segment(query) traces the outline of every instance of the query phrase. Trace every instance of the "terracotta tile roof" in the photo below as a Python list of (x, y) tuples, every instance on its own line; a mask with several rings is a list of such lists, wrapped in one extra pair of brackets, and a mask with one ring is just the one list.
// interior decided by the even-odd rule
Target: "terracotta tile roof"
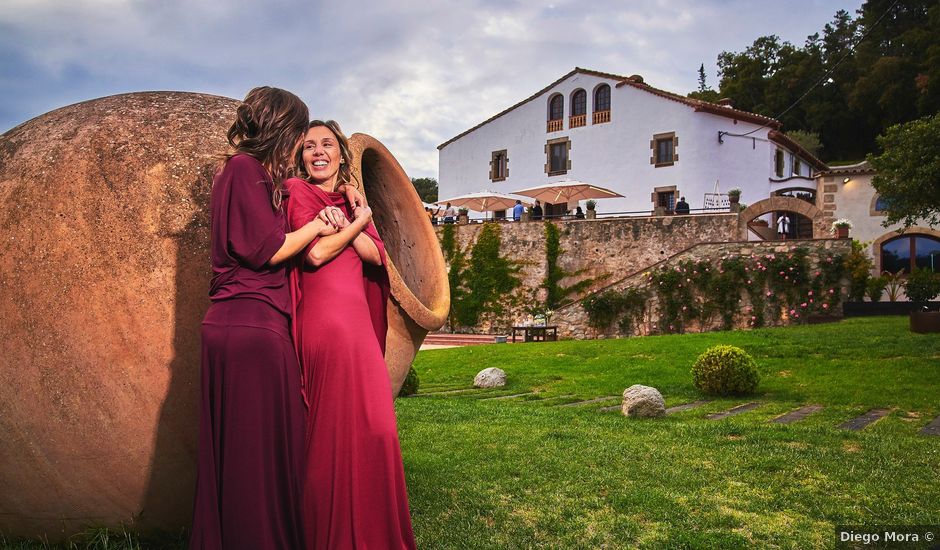
[[(634, 75), (629, 77), (620, 75), (576, 67), (576, 68), (524, 100), (504, 110), (475, 126), (440, 144), (437, 148), (439, 150), (475, 130), (521, 106), (535, 99), (575, 74), (585, 74), (619, 81), (615, 87), (628, 85), (664, 98), (682, 103), (691, 107), (697, 112), (703, 112), (761, 125), (765, 125), (776, 130), (783, 125), (775, 119), (768, 117), (701, 100), (689, 98), (650, 86), (644, 83), (641, 77)], [(806, 157), (823, 164), (810, 155)]]
[(628, 85), (664, 98), (688, 105), (698, 112), (704, 112), (743, 121), (767, 126), (778, 130), (783, 125), (775, 119), (761, 115), (706, 101), (686, 97), (650, 86), (635, 76), (624, 79), (615, 86), (620, 87)]
[(873, 174), (877, 172), (868, 161), (864, 161), (850, 165), (827, 167), (828, 169), (821, 171), (815, 175), (819, 176), (847, 175), (854, 174)]
[(777, 130), (771, 130), (768, 134), (768, 139), (791, 150), (807, 161), (812, 164), (814, 168), (821, 171), (830, 169), (827, 165), (816, 157), (802, 146), (784, 133)]
[(628, 78), (621, 75), (618, 75), (576, 67), (576, 68), (537, 92), (531, 96), (504, 110), (475, 126), (457, 135), (441, 144), (437, 147), (438, 150), (492, 121), (529, 102), (540, 96), (552, 88), (575, 74), (586, 74), (603, 78), (608, 78), (619, 81)]

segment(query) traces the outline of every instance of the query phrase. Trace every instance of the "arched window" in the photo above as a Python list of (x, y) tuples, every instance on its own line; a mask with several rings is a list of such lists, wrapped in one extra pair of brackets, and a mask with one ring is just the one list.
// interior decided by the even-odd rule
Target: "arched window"
[(596, 88), (594, 92), (593, 113), (593, 123), (596, 124), (610, 121), (610, 86), (606, 84), (602, 84)]
[(584, 126), (586, 125), (586, 92), (582, 89), (578, 89), (573, 92), (571, 96), (571, 111), (569, 121), (569, 128), (574, 128)]
[(571, 115), (574, 116), (586, 114), (586, 92), (582, 89), (578, 89), (572, 94)]
[(881, 270), (893, 273), (902, 272), (909, 275), (915, 267), (930, 269), (935, 272), (940, 272), (940, 239), (932, 236), (920, 234), (911, 234), (901, 236), (884, 242), (881, 246)]
[(550, 98), (549, 103), (547, 132), (559, 131), (563, 129), (564, 97), (560, 94), (556, 94)]

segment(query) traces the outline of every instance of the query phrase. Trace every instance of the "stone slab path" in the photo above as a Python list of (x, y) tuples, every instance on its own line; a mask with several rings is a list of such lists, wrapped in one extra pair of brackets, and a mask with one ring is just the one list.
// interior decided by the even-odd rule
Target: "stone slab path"
[(584, 401), (555, 405), (557, 407), (571, 407), (612, 400), (621, 398), (621, 396), (606, 396), (604, 397), (600, 397)]
[(707, 415), (706, 418), (710, 420), (718, 420), (753, 410), (761, 406), (762, 402), (751, 402), (736, 406), (728, 410)]
[(807, 405), (794, 410), (770, 420), (771, 423), (783, 424), (787, 424), (799, 421), (823, 409), (823, 406), (819, 405)]
[(839, 425), (838, 428), (854, 431), (859, 431), (887, 415), (890, 411), (890, 409), (873, 409), (860, 416), (845, 422)]
[(533, 402), (540, 403), (541, 403), (554, 400), (575, 397), (574, 394), (564, 394), (566, 395), (562, 395), (533, 400)]
[[(408, 397), (464, 397), (482, 401), (495, 400), (510, 400), (538, 394), (534, 391), (506, 394), (506, 388), (479, 388), (471, 386), (459, 387), (443, 384)], [(547, 407), (576, 407), (623, 399), (620, 395), (603, 396), (581, 401), (553, 404), (546, 403), (556, 400), (574, 398), (574, 393), (549, 397), (521, 400), (527, 403), (540, 403)], [(852, 431), (860, 431), (888, 415), (894, 409), (888, 408), (876, 408), (868, 411), (864, 414), (839, 424), (836, 428)], [(802, 406), (769, 420), (772, 424), (790, 424), (798, 422), (824, 409), (824, 405), (812, 404)], [(761, 401), (743, 403), (724, 411), (705, 415), (706, 420), (719, 420), (753, 410), (763, 405)], [(711, 400), (698, 400), (666, 408), (666, 414), (672, 414), (700, 407), (711, 402)], [(940, 436), (940, 416), (938, 416), (918, 432), (924, 435), (931, 436)], [(603, 406), (596, 410), (602, 412), (619, 411), (623, 405), (619, 402), (615, 404)]]
[(919, 432), (926, 435), (940, 436), (940, 416), (938, 416), (930, 423)]
[(449, 395), (466, 392), (472, 392), (477, 391), (482, 388), (469, 387), (463, 388), (447, 390), (438, 390), (426, 392), (419, 392), (411, 397), (431, 396), (440, 395)]
[(525, 392), (527, 393), (522, 393), (507, 395), (503, 395), (491, 397), (487, 397), (480, 399), (481, 401), (486, 400), (495, 400), (510, 399), (530, 395), (534, 395), (536, 392)]
[(710, 402), (709, 400), (699, 400), (667, 408), (665, 409), (666, 414), (670, 414), (683, 411), (688, 410), (699, 407)]
[[(666, 415), (696, 408), (710, 402), (709, 400), (700, 400), (671, 407), (665, 409)], [(614, 406), (603, 407), (599, 410), (602, 412), (607, 412), (621, 409), (623, 404), (613, 405)]]

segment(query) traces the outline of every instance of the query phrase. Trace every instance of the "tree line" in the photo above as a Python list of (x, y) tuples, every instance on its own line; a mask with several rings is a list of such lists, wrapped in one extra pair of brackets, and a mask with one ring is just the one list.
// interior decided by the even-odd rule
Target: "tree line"
[(688, 96), (713, 102), (721, 98), (731, 98), (736, 108), (776, 118), (782, 122), (785, 130), (827, 162), (854, 161), (879, 150), (877, 139), (889, 127), (940, 112), (940, 4), (934, 0), (867, 0), (853, 17), (844, 10), (839, 10), (820, 32), (810, 35), (801, 47), (773, 35), (759, 37), (741, 53), (724, 51), (718, 56), (719, 88), (717, 92), (708, 86), (703, 65), (699, 70), (699, 88)]

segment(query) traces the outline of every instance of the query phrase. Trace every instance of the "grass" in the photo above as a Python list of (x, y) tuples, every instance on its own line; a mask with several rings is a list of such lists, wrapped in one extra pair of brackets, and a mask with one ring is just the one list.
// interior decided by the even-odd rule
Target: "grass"
[[(509, 373), (506, 388), (398, 399), (396, 405), (415, 533), (420, 549), (613, 548), (811, 548), (835, 546), (834, 525), (940, 524), (940, 437), (923, 436), (917, 432), (940, 412), (940, 337), (909, 333), (906, 318), (865, 318), (824, 325), (614, 340), (478, 346), (420, 352), (415, 363), (423, 393), (469, 387), (475, 373), (493, 365)], [(699, 353), (720, 342), (740, 346), (756, 357), (762, 377), (757, 396), (716, 399), (701, 407), (654, 420), (627, 419), (616, 412), (601, 413), (597, 410), (618, 400), (575, 407), (552, 407), (556, 404), (616, 395), (635, 382), (661, 389), (669, 406), (703, 398), (691, 385), (690, 366)], [(860, 432), (846, 432), (836, 425), (875, 407), (892, 408), (890, 415)], [(822, 411), (790, 426), (770, 424), (767, 420), (811, 402), (826, 406)], [(764, 403), (756, 410), (719, 421), (705, 420), (703, 416), (753, 399)], [(101, 544), (98, 530), (99, 542), (74, 548), (150, 548), (132, 535), (126, 543)], [(20, 549), (53, 548), (36, 541), (14, 541), (0, 538), (0, 546)], [(481, 400), (487, 396), (536, 393), (508, 400)]]
[[(415, 365), (425, 391), (467, 385), (477, 371), (493, 365), (505, 369), (510, 379), (506, 388), (465, 395), (400, 399), (396, 402), (416, 535), (423, 548), (810, 548), (834, 546), (836, 524), (940, 524), (940, 438), (917, 434), (921, 428), (940, 413), (940, 337), (909, 333), (906, 318), (867, 318), (826, 325), (616, 340), (480, 346), (420, 352)], [(738, 345), (754, 355), (763, 377), (756, 397), (716, 400), (704, 406), (656, 420), (636, 420), (597, 410), (606, 403), (564, 408), (549, 405), (618, 394), (636, 382), (661, 389), (669, 406), (703, 398), (691, 385), (690, 366), (699, 353), (718, 342)], [(835, 426), (874, 407), (892, 408), (892, 414), (861, 432), (847, 432)], [(775, 425), (766, 421), (810, 402), (826, 408), (795, 425)], [(705, 420), (703, 416), (756, 398), (765, 404), (748, 413), (718, 421)], [(480, 396), (529, 392), (538, 393), (510, 400), (483, 401)], [(570, 393), (577, 397), (541, 401)]]

